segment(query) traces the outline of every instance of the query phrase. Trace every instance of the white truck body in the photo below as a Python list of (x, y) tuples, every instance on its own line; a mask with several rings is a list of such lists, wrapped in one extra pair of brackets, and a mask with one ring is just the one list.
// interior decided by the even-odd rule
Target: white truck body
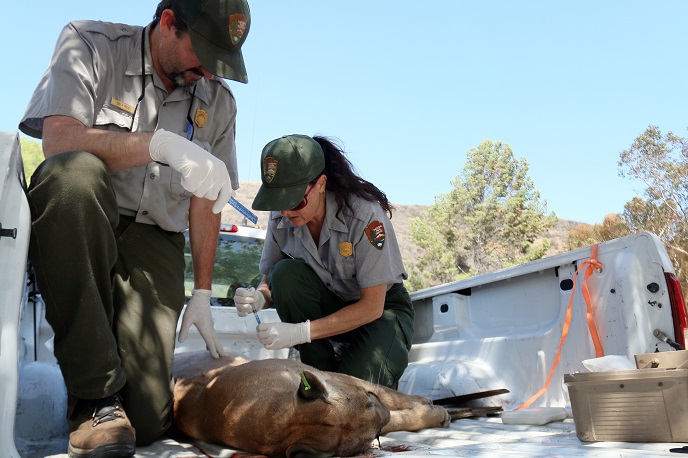
[[(525, 411), (522, 424), (505, 423), (500, 416), (483, 416), (452, 421), (450, 428), (388, 434), (380, 439), (380, 449), (370, 451), (375, 455), (431, 456), (626, 456), (630, 457), (676, 456), (668, 450), (684, 444), (628, 442), (580, 442), (572, 418), (535, 426), (542, 407), (571, 408), (563, 374), (586, 371), (582, 361), (596, 357), (586, 319), (586, 304), (581, 293), (583, 272), (577, 274), (576, 288), (572, 288), (577, 269), (590, 259), (592, 248), (585, 248), (413, 293), (416, 316), (414, 344), (410, 354), (411, 362), (399, 384), (399, 390), (436, 399), (505, 388), (509, 393), (472, 402), (473, 406), (502, 406), (505, 412), (513, 411), (544, 386), (559, 347), (568, 307), (571, 301), (570, 331), (561, 348), (561, 357), (548, 389)], [(0, 223), (3, 229), (17, 229), (16, 238), (0, 236), (0, 452), (0, 457), (67, 456), (66, 396), (63, 381), (50, 348), (51, 329), (45, 321), (43, 303), (25, 288), (30, 213), (23, 191), (19, 142), (16, 133), (0, 133)], [(597, 258), (602, 268), (595, 268), (587, 283), (592, 299), (594, 321), (606, 355), (620, 355), (632, 361), (634, 355), (674, 349), (653, 335), (657, 329), (673, 340), (685, 344), (685, 304), (670, 303), (677, 285), (670, 280), (674, 270), (660, 240), (650, 233), (639, 233), (600, 244)], [(254, 317), (239, 318), (234, 307), (212, 307), (216, 329), (225, 349), (251, 358), (290, 357), (288, 350), (266, 351), (256, 339)], [(206, 443), (179, 443), (166, 437), (149, 446), (137, 449), (137, 457), (232, 456), (236, 451)], [(193, 332), (177, 352), (205, 348), (201, 338)], [(260, 311), (262, 321), (278, 321), (273, 309)]]

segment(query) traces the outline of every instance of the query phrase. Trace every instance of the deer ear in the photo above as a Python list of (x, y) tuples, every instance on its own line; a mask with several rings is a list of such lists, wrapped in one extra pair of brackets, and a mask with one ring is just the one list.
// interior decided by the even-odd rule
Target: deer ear
[(324, 401), (328, 402), (328, 392), (325, 386), (319, 378), (314, 374), (308, 371), (304, 371), (299, 374), (301, 379), (297, 395), (298, 398), (308, 401), (322, 398)]

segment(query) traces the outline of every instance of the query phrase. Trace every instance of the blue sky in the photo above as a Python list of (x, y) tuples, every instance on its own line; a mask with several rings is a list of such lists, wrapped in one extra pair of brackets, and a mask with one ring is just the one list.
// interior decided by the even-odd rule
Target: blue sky
[[(618, 157), (651, 124), (685, 137), (688, 124), (686, 29), (688, 2), (676, 1), (394, 1), (252, 0), (253, 21), (244, 52), (250, 83), (229, 82), (239, 105), (237, 140), (240, 179), (259, 182), (258, 160), (264, 144), (286, 133), (319, 134), (340, 138), (361, 174), (386, 192), (392, 203), (431, 205), (436, 195), (450, 191), (452, 180), (461, 172), (467, 151), (487, 139), (509, 144), (517, 157), (525, 157), (536, 189), (560, 218), (590, 223), (601, 223), (605, 214), (623, 211), (623, 204), (642, 191), (642, 185), (618, 177)], [(144, 25), (151, 19), (158, 1), (124, 0), (117, 2), (67, 1), (11, 2), (4, 7), (4, 25), (0, 30), (5, 65), (0, 80), (5, 90), (0, 118), (0, 130), (15, 130), (35, 87), (50, 60), (57, 34), (68, 20), (93, 19)]]

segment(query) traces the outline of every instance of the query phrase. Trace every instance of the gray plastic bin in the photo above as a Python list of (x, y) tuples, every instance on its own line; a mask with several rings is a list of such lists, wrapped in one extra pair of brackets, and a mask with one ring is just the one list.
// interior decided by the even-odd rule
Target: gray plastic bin
[(574, 421), (578, 438), (582, 441), (670, 442), (688, 442), (688, 369), (667, 369), (657, 368), (604, 372), (565, 374), (564, 380), (570, 396)]

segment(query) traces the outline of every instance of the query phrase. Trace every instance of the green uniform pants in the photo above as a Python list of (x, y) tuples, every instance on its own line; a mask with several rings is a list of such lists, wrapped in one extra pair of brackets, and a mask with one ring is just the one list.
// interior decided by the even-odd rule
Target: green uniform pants
[(139, 445), (150, 443), (160, 436), (171, 424), (172, 386), (171, 370), (177, 322), (185, 299), (183, 283), (184, 265), (184, 234), (167, 232), (157, 226), (137, 223), (130, 217), (120, 216), (106, 167), (101, 160), (86, 152), (66, 152), (51, 157), (42, 163), (33, 176), (27, 195), (31, 210), (32, 224), (29, 255), (35, 269), (38, 286), (46, 305), (46, 316), (55, 334), (55, 353), (69, 394), (83, 399), (99, 399), (120, 391), (125, 409), (136, 431)]
[[(382, 317), (357, 329), (326, 339), (322, 339), (297, 346), (302, 362), (321, 370), (343, 373), (384, 386), (395, 387), (408, 364), (408, 353), (411, 347), (413, 336), (414, 309), (409, 295), (403, 284), (396, 284), (387, 293)], [(299, 260), (286, 259), (277, 263), (270, 272), (269, 278), (272, 300), (281, 320), (285, 322), (298, 323), (327, 316), (350, 304), (331, 292), (307, 264)]]

